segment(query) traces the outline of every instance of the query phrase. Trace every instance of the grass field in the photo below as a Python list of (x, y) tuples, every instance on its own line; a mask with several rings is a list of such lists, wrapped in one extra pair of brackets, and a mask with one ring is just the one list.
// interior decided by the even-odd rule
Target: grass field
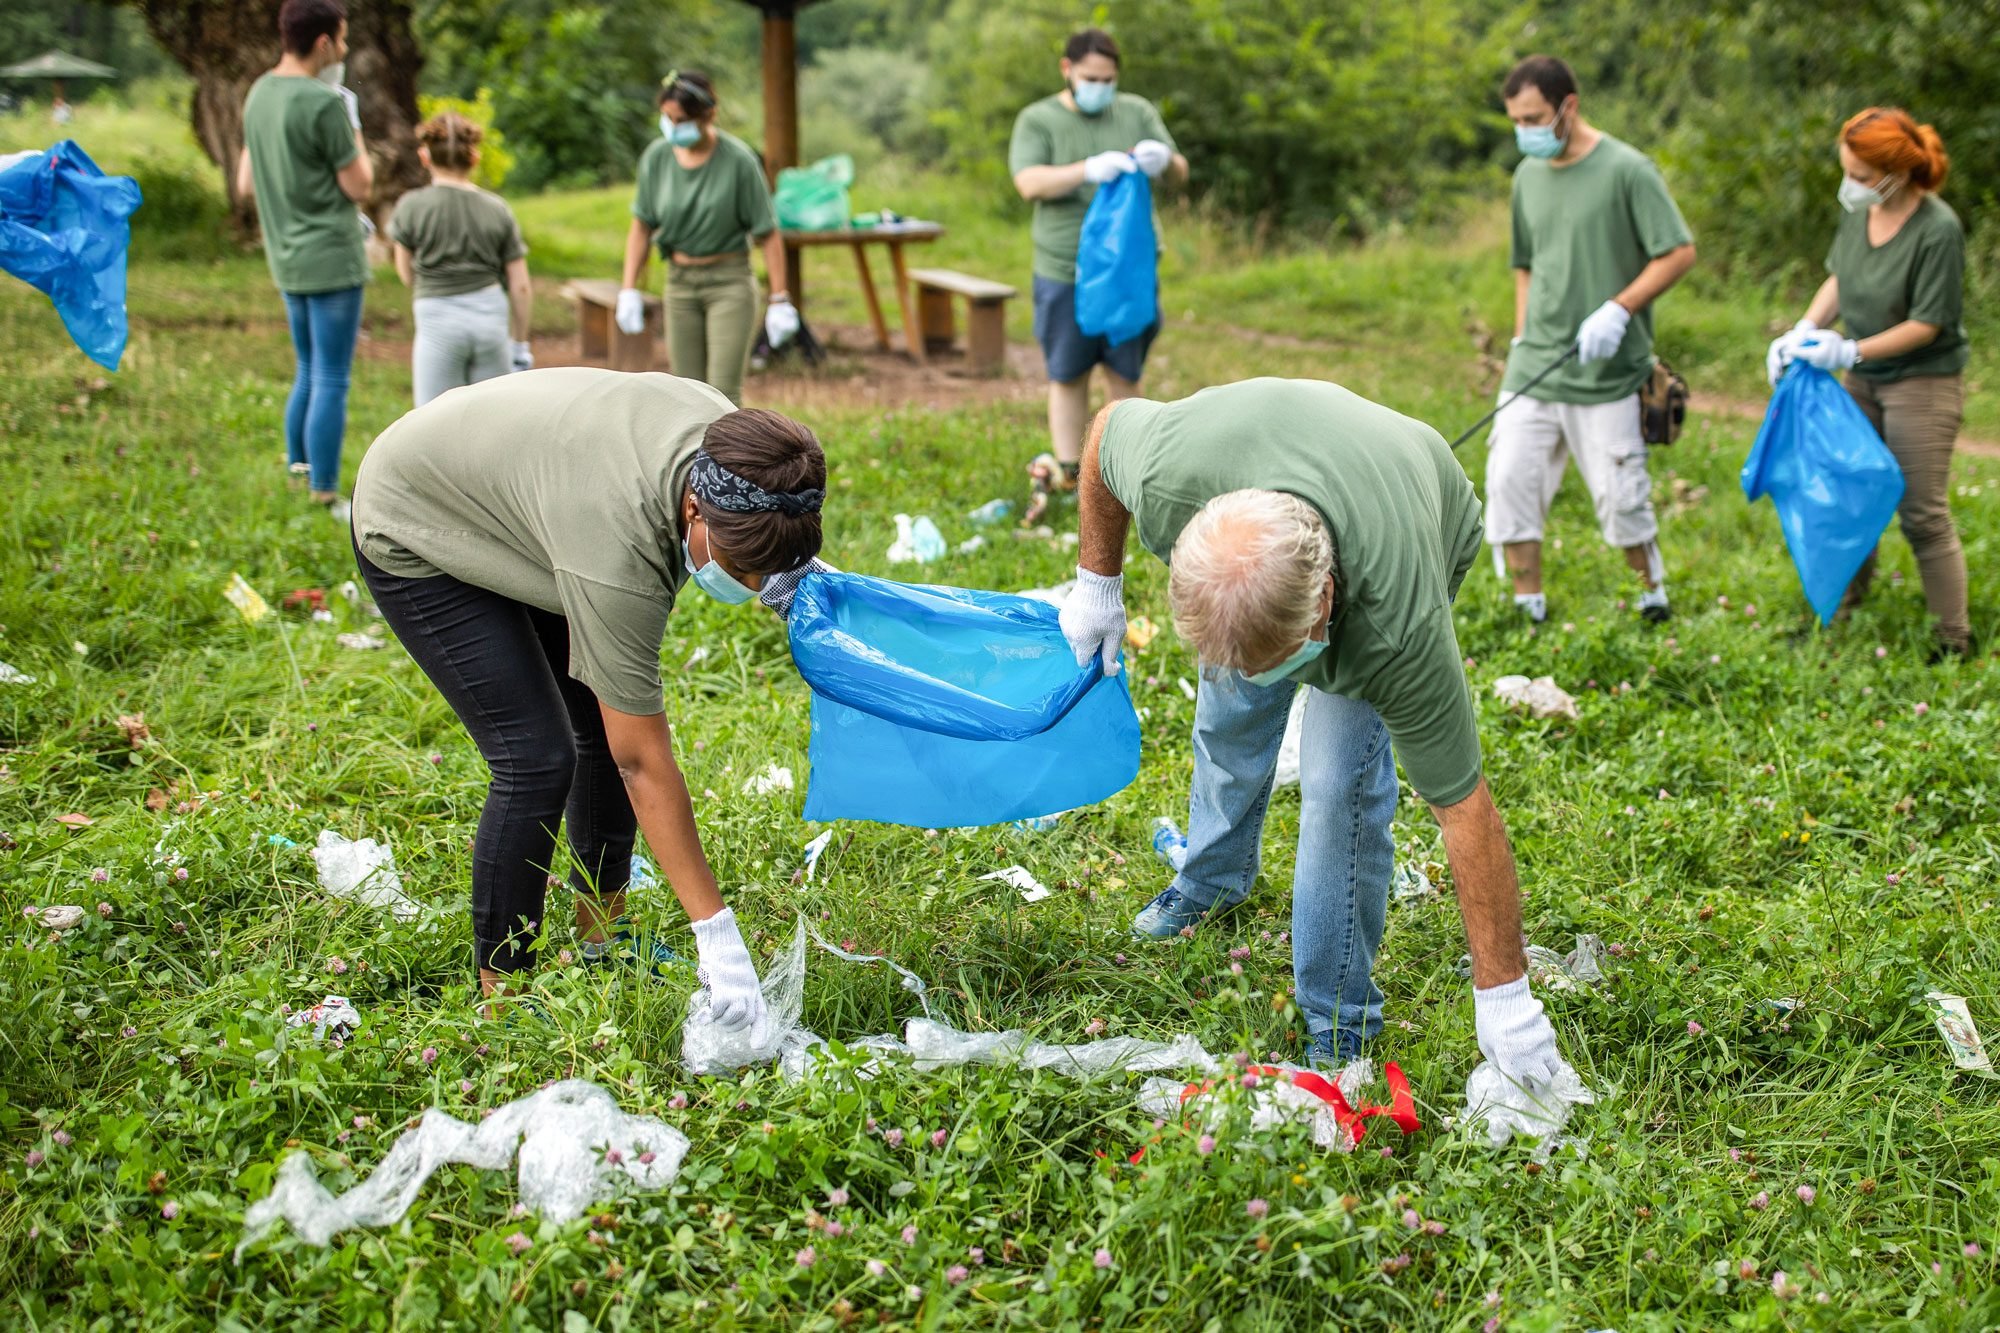
[[(1769, 506), (1746, 507), (1735, 479), (1756, 421), (1712, 413), (1655, 462), (1678, 617), (1661, 632), (1639, 626), (1574, 480), (1556, 509), (1551, 624), (1526, 631), (1482, 566), (1458, 602), (1491, 779), (1520, 855), (1530, 939), (1562, 948), (1588, 930), (1618, 947), (1602, 988), (1545, 995), (1571, 1058), (1602, 1096), (1548, 1167), (1446, 1130), (1476, 1057), (1458, 917), (1446, 899), (1395, 910), (1379, 972), (1391, 1023), (1378, 1052), (1409, 1072), (1426, 1129), (1332, 1156), (1298, 1133), (1225, 1132), (1216, 1153), (1136, 1112), (1129, 1084), (990, 1070), (701, 1081), (678, 1067), (687, 976), (653, 986), (551, 963), (539, 976), (554, 1038), (474, 1022), (466, 871), (485, 770), (454, 717), (401, 651), (345, 652), (333, 635), (370, 625), (336, 595), (334, 624), (238, 618), (221, 588), (238, 571), (268, 598), (353, 577), (343, 532), (283, 485), (280, 421), (291, 353), (261, 259), (197, 232), (146, 233), (133, 247), (133, 343), (123, 371), (101, 377), (31, 290), (0, 283), (0, 658), (37, 679), (0, 688), (0, 1075), (0, 1317), (20, 1327), (1064, 1326), (1514, 1328), (1989, 1327), (1999, 1322), (2000, 1086), (1956, 1074), (1917, 997), (1942, 988), (2000, 1034), (1994, 871), (2000, 709), (1989, 657), (1926, 668), (1927, 630), (1909, 551), (1891, 535), (1873, 601), (1833, 631), (1812, 629)], [(689, 598), (663, 644), (669, 710), (717, 874), (766, 957), (806, 911), (832, 939), (891, 956), (926, 977), (948, 1022), (1063, 1041), (1194, 1032), (1211, 1050), (1294, 1054), (1287, 924), (1297, 792), (1273, 800), (1263, 885), (1225, 929), (1151, 948), (1123, 931), (1165, 876), (1147, 852), (1148, 821), (1185, 812), (1193, 661), (1169, 629), (1132, 664), (1147, 748), (1137, 783), (1046, 833), (843, 826), (814, 883), (798, 887), (801, 795), (741, 797), (744, 779), (773, 760), (805, 775), (807, 696), (771, 617)], [(1172, 223), (1154, 390), (1164, 397), (1256, 373), (1329, 377), (1454, 432), (1485, 404), (1465, 320), (1504, 329), (1510, 293), (1495, 225), (1335, 252), (1249, 250), (1223, 228), (1183, 215)], [(598, 1081), (694, 1140), (679, 1183), (563, 1228), (514, 1214), (511, 1177), (452, 1167), (428, 1185), (406, 1222), (320, 1251), (282, 1233), (232, 1263), (244, 1212), (294, 1145), (337, 1187), (367, 1175), (411, 1116), (435, 1103), (465, 1118), (567, 1074)], [(932, 514), (955, 544), (973, 504), (1019, 491), (1020, 466), (1044, 441), (1033, 401), (815, 414), (832, 466), (828, 556), (882, 574), (895, 511)], [(1701, 388), (1755, 395), (1766, 325), (1791, 305), (1697, 283), (1662, 306), (1663, 342)], [(855, 201), (949, 220), (938, 261), (1026, 280), (1025, 230), (962, 184), (886, 170)], [(407, 926), (322, 896), (303, 848), (323, 828), (387, 838), (425, 918)], [(607, 271), (625, 222), (622, 190), (520, 201), (538, 276)], [(385, 272), (368, 294), (368, 345), (356, 370), (347, 467), (408, 402), (407, 297)], [(813, 957), (804, 1021), (834, 1038), (897, 1030), (915, 1009), (890, 976)], [(1981, 640), (2000, 636), (2000, 477), (1992, 460), (1964, 458), (1956, 492)], [(1074, 553), (1057, 541), (989, 539), (923, 572), (935, 581), (1013, 590), (1067, 578)], [(159, 114), (85, 111), (76, 135), (109, 165), (192, 156)], [(1491, 699), (1493, 678), (1550, 673), (1582, 700), (1580, 723), (1527, 722)], [(281, 1016), (333, 990), (354, 998), (367, 1025), (340, 1050), (302, 1037)], [(976, 876), (1017, 861), (1058, 891), (1034, 906)], [(1397, 838), (1419, 860), (1439, 855), (1430, 817), (1406, 791)], [(1129, 600), (1165, 626), (1164, 571), (1139, 553)], [(1993, 431), (1991, 338), (1973, 363), (1973, 430)], [(22, 909), (73, 902), (89, 915), (56, 943)], [(684, 942), (678, 909), (660, 894), (636, 909)], [(571, 946), (558, 892), (547, 950)], [(118, 719), (141, 713), (151, 740), (135, 746)]]

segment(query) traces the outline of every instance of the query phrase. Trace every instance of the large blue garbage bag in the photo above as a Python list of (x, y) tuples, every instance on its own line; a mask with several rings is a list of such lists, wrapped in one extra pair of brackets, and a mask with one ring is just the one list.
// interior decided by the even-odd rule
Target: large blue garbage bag
[(128, 218), (142, 203), (141, 187), (131, 178), (105, 175), (73, 140), (64, 140), (45, 152), (27, 158), (0, 172), (0, 267), (47, 294), (78, 347), (105, 368), (117, 370), (127, 340), (126, 267), (130, 233)]
[(1143, 333), (1157, 319), (1157, 248), (1149, 181), (1142, 171), (1131, 171), (1098, 188), (1083, 222), (1076, 263), (1075, 314), (1079, 330), (1091, 336), (1103, 335), (1112, 346), (1128, 342)]
[(1873, 426), (1845, 389), (1826, 372), (1796, 361), (1781, 379), (1740, 477), (1745, 495), (1751, 502), (1767, 494), (1772, 498), (1807, 599), (1823, 624), (1830, 623), (1850, 582), (1873, 549), (1905, 492), (1899, 465)]
[(981, 825), (1043, 815), (1094, 803), (1128, 786), (1139, 770), (1140, 731), (1123, 673), (1106, 677), (1095, 662), (1080, 668), (1058, 627), (1056, 607), (1003, 593), (904, 584), (857, 574), (820, 572), (800, 582), (788, 619), (794, 662), (813, 691), (806, 819), (852, 818), (925, 827)]

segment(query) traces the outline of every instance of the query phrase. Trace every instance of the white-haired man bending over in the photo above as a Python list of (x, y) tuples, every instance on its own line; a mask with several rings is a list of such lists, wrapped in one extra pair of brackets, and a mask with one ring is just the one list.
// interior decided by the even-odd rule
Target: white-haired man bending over
[(1098, 654), (1109, 671), (1125, 629), (1121, 571), (1127, 529), (1136, 521), (1141, 545), (1168, 563), (1175, 625), (1201, 658), (1186, 865), (1133, 923), (1139, 935), (1167, 939), (1246, 899), (1259, 868), (1263, 821), (1292, 696), (1298, 683), (1312, 686), (1302, 731), (1300, 839), (1292, 894), (1296, 992), (1310, 1032), (1308, 1059), (1324, 1067), (1347, 1062), (1381, 1029), (1383, 996), (1370, 977), (1387, 918), (1397, 757), (1441, 824), (1472, 954), (1479, 1049), (1505, 1074), (1528, 1087), (1546, 1086), (1565, 1068), (1551, 1024), (1527, 984), (1516, 873), (1506, 831), (1482, 776), (1476, 719), (1451, 618), (1451, 601), (1482, 543), (1479, 501), (1442, 438), (1429, 427), (1325, 382), (1260, 379), (1209, 389), (1173, 404), (1134, 399), (1111, 404), (1094, 421), (1081, 459), (1079, 583), (1062, 610), (1061, 627), (1082, 663)]

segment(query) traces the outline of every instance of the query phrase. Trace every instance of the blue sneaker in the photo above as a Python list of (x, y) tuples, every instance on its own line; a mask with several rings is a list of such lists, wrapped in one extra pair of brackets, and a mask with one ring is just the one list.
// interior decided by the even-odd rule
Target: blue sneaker
[(1335, 1074), (1360, 1057), (1363, 1043), (1359, 1037), (1347, 1030), (1337, 1029), (1312, 1033), (1307, 1050), (1307, 1062), (1311, 1068), (1326, 1074)]
[(621, 916), (614, 923), (614, 931), (610, 938), (601, 942), (584, 941), (579, 944), (578, 955), (584, 966), (598, 967), (614, 964), (647, 970), (654, 977), (665, 978), (672, 968), (683, 965), (684, 961), (675, 951), (651, 934), (635, 929), (628, 917)]
[(1171, 885), (1154, 898), (1133, 920), (1131, 930), (1135, 935), (1160, 940), (1172, 938), (1208, 919), (1238, 905), (1247, 898), (1247, 894), (1223, 900), (1207, 908), (1200, 907)]

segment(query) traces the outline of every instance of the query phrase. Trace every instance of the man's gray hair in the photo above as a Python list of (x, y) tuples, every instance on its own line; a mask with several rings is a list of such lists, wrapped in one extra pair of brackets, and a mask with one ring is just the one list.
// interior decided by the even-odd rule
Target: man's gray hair
[(1316, 509), (1295, 495), (1270, 490), (1244, 489), (1217, 496), (1204, 504), (1182, 531), (1171, 553), (1169, 594), (1176, 630), (1195, 648), (1201, 663), (1253, 673), (1274, 666), (1316, 629), (1322, 588), (1332, 571), (1333, 549), (1329, 531)]

